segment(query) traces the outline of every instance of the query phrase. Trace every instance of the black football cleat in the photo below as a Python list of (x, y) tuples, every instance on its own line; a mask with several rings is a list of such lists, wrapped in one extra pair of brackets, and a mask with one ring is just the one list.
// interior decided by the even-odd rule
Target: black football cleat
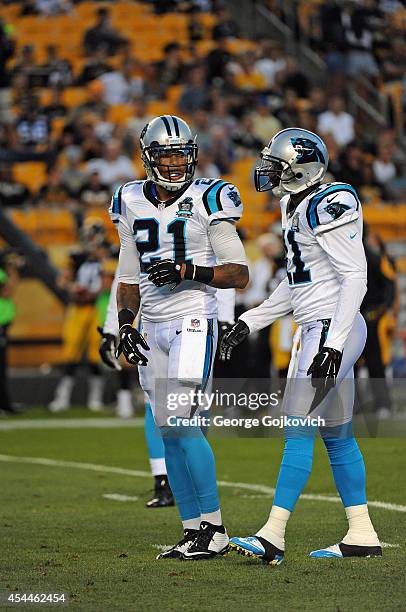
[(198, 535), (200, 530), (190, 529), (184, 529), (184, 536), (177, 544), (173, 546), (169, 549), (159, 554), (156, 558), (157, 560), (168, 559), (183, 559), (183, 553), (186, 552)]
[(207, 559), (223, 555), (228, 551), (229, 539), (228, 535), (224, 526), (214, 525), (206, 521), (201, 521), (200, 530), (196, 538), (183, 554), (182, 557), (185, 560), (198, 560)]
[(155, 508), (170, 507), (175, 505), (174, 498), (166, 475), (155, 476), (155, 488), (153, 497), (146, 503), (146, 508)]

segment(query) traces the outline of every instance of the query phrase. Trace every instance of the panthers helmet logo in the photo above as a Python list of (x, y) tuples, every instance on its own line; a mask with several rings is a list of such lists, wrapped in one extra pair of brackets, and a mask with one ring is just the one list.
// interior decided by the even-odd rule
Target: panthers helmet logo
[(297, 153), (296, 163), (303, 163), (318, 162), (325, 163), (325, 159), (323, 154), (319, 148), (316, 142), (309, 139), (303, 138), (291, 138), (292, 145)]

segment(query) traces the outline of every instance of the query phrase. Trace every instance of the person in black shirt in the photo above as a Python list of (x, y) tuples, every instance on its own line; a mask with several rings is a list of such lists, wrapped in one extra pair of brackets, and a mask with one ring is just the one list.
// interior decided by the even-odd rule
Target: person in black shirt
[(25, 206), (31, 203), (31, 194), (28, 188), (23, 184), (16, 181), (13, 176), (12, 169), (10, 165), (5, 164), (0, 166), (0, 197), (1, 205), (8, 208)]

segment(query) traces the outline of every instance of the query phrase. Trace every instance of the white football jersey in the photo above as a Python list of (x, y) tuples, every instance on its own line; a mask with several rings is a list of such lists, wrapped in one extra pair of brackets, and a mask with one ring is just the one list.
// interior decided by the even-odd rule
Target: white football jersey
[[(365, 255), (362, 246), (362, 209), (356, 190), (348, 184), (336, 182), (324, 184), (304, 198), (292, 212), (287, 211), (290, 196), (284, 196), (281, 201), (283, 238), (286, 251), (286, 263), (288, 283), (290, 289), (291, 303), (295, 321), (300, 324), (323, 318), (331, 318), (337, 306), (341, 283), (340, 265), (345, 273), (351, 268), (366, 271)], [(348, 223), (348, 231), (335, 233), (333, 230)], [(328, 234), (328, 240), (322, 239)]]
[(121, 186), (113, 196), (110, 212), (113, 223), (124, 222), (131, 232), (137, 248), (140, 265), (140, 289), (142, 305), (142, 317), (147, 320), (158, 322), (180, 318), (192, 313), (211, 319), (217, 316), (216, 289), (207, 285), (192, 281), (184, 281), (171, 292), (170, 286), (157, 287), (149, 280), (147, 271), (150, 264), (167, 258), (179, 262), (192, 262), (196, 265), (207, 266), (216, 266), (216, 257), (210, 241), (209, 230), (210, 226), (226, 219), (238, 221), (242, 214), (242, 204), (238, 189), (232, 184), (219, 179), (200, 179), (196, 180), (166, 203), (162, 203), (157, 199), (154, 184), (150, 181), (134, 181)]

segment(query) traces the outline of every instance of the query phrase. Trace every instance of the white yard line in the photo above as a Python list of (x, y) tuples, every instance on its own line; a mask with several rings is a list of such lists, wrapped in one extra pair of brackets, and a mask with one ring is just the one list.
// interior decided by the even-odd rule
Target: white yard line
[[(97, 472), (111, 473), (142, 478), (151, 478), (150, 472), (88, 463), (58, 460), (38, 457), (24, 457), (0, 454), (0, 461), (11, 463), (23, 463), (27, 464), (87, 470)], [(264, 494), (273, 497), (275, 489), (265, 485), (240, 482), (223, 481), (219, 479), (218, 484), (223, 487), (246, 490)], [(405, 513), (406, 509), (405, 505), (396, 504), (380, 501), (368, 501), (369, 506)], [(302, 494), (301, 499), (313, 501), (323, 501), (333, 503), (340, 503), (341, 499), (337, 496), (317, 494)]]
[(131, 496), (115, 493), (108, 493), (101, 496), (104, 498), (116, 501), (125, 502), (129, 502), (138, 501), (140, 497), (136, 496)]
[(103, 429), (116, 428), (139, 428), (144, 426), (144, 418), (139, 417), (127, 419), (109, 418), (73, 418), (23, 419), (7, 420), (3, 422), (0, 421), (0, 431), (24, 430), (39, 429), (78, 429), (99, 428)]

